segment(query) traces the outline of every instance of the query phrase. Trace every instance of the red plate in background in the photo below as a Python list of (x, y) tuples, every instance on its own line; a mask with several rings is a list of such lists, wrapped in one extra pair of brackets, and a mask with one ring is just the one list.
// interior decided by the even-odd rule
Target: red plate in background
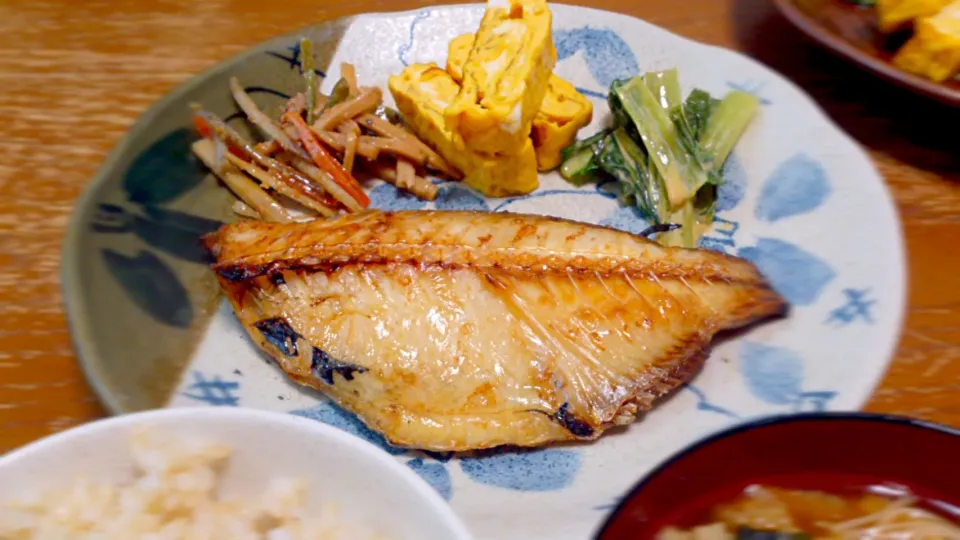
[(891, 62), (901, 39), (886, 39), (879, 31), (876, 24), (876, 13), (872, 7), (858, 6), (846, 0), (773, 0), (784, 16), (803, 32), (824, 46), (891, 81), (954, 106), (960, 106), (960, 80), (955, 78), (939, 83), (924, 78), (901, 70)]

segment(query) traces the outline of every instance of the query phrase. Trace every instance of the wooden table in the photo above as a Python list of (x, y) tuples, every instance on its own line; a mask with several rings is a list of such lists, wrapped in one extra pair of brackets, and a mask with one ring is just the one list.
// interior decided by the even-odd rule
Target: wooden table
[[(358, 12), (401, 10), (428, 5), (411, 0), (354, 0), (347, 2), (232, 0), (143, 0), (137, 1), (13, 0), (0, 3), (0, 134), (6, 153), (0, 167), (0, 452), (104, 414), (76, 364), (62, 308), (58, 277), (60, 244), (74, 202), (110, 148), (149, 105), (189, 77), (254, 44), (305, 25)], [(909, 248), (910, 294), (908, 319), (893, 365), (867, 408), (871, 410), (914, 416), (960, 426), (960, 158), (959, 111), (921, 99), (870, 76), (810, 44), (784, 21), (765, 0), (687, 0), (681, 9), (675, 1), (582, 0), (590, 5), (637, 16), (689, 38), (745, 52), (783, 73), (807, 89), (836, 122), (869, 149), (897, 200)]]

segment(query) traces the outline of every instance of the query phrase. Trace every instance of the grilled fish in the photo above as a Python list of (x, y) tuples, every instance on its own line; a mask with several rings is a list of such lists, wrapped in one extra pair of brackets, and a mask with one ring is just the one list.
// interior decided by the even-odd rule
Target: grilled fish
[(324, 220), (283, 224), (249, 221), (227, 225), (205, 238), (220, 284), (249, 335), (296, 382), (321, 390), (397, 446), (439, 451), (482, 449), (501, 445), (536, 446), (556, 441), (597, 439), (609, 427), (633, 422), (637, 412), (649, 409), (656, 399), (691, 378), (702, 367), (713, 334), (784, 312), (786, 304), (749, 262), (711, 251), (663, 247), (642, 237), (593, 225), (534, 215), (455, 211), (370, 212)]

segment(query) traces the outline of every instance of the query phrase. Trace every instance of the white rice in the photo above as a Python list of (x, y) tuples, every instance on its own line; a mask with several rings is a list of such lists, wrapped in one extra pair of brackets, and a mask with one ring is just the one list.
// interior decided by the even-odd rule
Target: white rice
[(12, 501), (6, 512), (0, 512), (0, 540), (129, 540), (210, 540), (219, 539), (242, 540), (389, 540), (360, 526), (340, 522), (335, 505), (329, 504), (318, 512), (305, 509), (306, 487), (302, 481), (284, 478), (274, 478), (257, 500), (221, 499), (218, 495), (221, 471), (232, 451), (224, 445), (169, 438), (145, 429), (137, 429), (133, 435), (130, 449), (138, 471), (134, 481), (121, 485), (82, 477), (61, 491), (43, 493), (30, 500)]

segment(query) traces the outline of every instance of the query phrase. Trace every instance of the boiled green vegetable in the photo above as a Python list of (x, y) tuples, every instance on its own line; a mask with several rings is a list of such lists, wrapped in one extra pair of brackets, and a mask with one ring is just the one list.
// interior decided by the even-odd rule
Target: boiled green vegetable
[(708, 179), (696, 156), (692, 155), (685, 151), (680, 141), (677, 128), (670, 118), (669, 113), (663, 108), (644, 82), (642, 77), (635, 77), (616, 89), (624, 110), (629, 115), (654, 163), (663, 178), (671, 207), (680, 208), (688, 200), (694, 196), (696, 192)]
[(709, 119), (713, 114), (721, 100), (713, 98), (710, 94), (703, 90), (699, 89), (693, 89), (685, 102), (683, 108), (684, 117), (687, 123), (686, 127), (689, 129), (689, 136), (698, 141), (706, 128)]
[(666, 194), (659, 176), (650, 175), (648, 157), (642, 147), (629, 136), (625, 128), (621, 126), (609, 136), (597, 158), (600, 168), (620, 183), (621, 197), (626, 204), (634, 204), (645, 219), (654, 223), (661, 223), (660, 217), (670, 210)]
[(612, 130), (602, 130), (602, 131), (584, 140), (575, 142), (561, 152), (562, 162), (559, 173), (568, 181), (579, 186), (594, 181), (598, 181), (601, 177), (601, 170), (595, 156), (598, 150), (593, 147), (601, 142)]
[(718, 100), (702, 89), (694, 89), (683, 101), (677, 69), (670, 69), (612, 82), (608, 96), (608, 103), (613, 119), (610, 127), (587, 139), (570, 144), (562, 153), (561, 175), (575, 185), (612, 179), (618, 183), (623, 203), (634, 206), (653, 225), (674, 224), (681, 230), (664, 230), (658, 241), (668, 245), (696, 246), (700, 236), (712, 223), (724, 163), (760, 106), (757, 98), (747, 92), (733, 91)]
[(676, 69), (657, 72), (651, 72), (644, 74), (642, 78), (644, 83), (664, 110), (669, 111), (682, 103), (682, 97), (678, 73)]
[(710, 116), (700, 140), (701, 147), (710, 161), (706, 164), (710, 169), (717, 170), (721, 169), (728, 156), (748, 125), (756, 114), (759, 107), (759, 100), (752, 94), (741, 91), (731, 91), (717, 105)]

